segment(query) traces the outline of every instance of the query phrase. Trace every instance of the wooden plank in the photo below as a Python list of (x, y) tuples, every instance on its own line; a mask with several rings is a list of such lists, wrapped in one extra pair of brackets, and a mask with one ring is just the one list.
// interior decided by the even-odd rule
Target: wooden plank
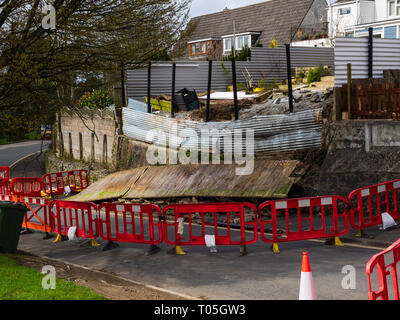
[(296, 160), (255, 160), (253, 173), (246, 175), (238, 176), (235, 170), (240, 167), (234, 164), (208, 165), (177, 165), (144, 167), (116, 173), (106, 177), (94, 183), (81, 193), (71, 198), (76, 201), (94, 201), (115, 198), (135, 199), (140, 198), (169, 198), (192, 197), (212, 197), (255, 198), (286, 198), (295, 180), (291, 176), (300, 162)]

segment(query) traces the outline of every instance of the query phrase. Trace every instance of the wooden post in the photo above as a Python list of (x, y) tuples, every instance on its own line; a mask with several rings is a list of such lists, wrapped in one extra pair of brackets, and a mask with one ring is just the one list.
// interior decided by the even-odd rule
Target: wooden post
[(348, 63), (347, 66), (347, 94), (348, 112), (348, 120), (351, 120), (351, 102), (352, 104), (351, 98), (351, 94), (352, 76), (351, 63)]

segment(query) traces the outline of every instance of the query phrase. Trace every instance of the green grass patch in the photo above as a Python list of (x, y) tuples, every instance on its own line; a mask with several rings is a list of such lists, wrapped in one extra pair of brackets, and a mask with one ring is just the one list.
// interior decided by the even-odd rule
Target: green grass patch
[(56, 278), (56, 289), (51, 289), (45, 290), (42, 286), (42, 280), (47, 275), (41, 273), (36, 270), (19, 265), (14, 261), (0, 254), (0, 300), (105, 300), (105, 298), (97, 294), (89, 288), (78, 286), (75, 283)]

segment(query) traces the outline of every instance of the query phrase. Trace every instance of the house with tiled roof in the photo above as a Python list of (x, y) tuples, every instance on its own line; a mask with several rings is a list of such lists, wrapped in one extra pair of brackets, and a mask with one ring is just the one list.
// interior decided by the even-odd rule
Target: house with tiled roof
[(187, 44), (185, 58), (204, 60), (208, 58), (219, 60), (222, 56), (230, 54), (232, 49), (240, 50), (246, 46), (250, 47), (259, 46), (269, 47), (273, 42), (279, 46), (296, 41), (303, 40), (304, 34), (308, 34), (312, 37), (318, 34), (323, 35), (326, 22), (326, 0), (272, 0), (234, 9), (227, 8), (220, 12), (205, 15), (192, 18), (189, 24), (193, 31)]
[(337, 0), (328, 7), (328, 12), (327, 16), (329, 24), (329, 33), (331, 38), (336, 37), (367, 37), (369, 28), (373, 28), (373, 33), (374, 37), (392, 39), (400, 39), (400, 0)]

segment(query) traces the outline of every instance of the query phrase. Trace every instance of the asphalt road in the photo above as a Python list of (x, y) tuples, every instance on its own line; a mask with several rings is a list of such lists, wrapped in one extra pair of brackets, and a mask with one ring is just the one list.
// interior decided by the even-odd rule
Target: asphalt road
[[(0, 166), (9, 166), (18, 160), (30, 154), (41, 150), (41, 141), (35, 141), (29, 141), (17, 143), (12, 144), (0, 145)], [(43, 150), (47, 150), (47, 149), (51, 141), (43, 141)]]
[[(15, 163), (18, 162), (11, 170), (11, 178), (20, 177), (34, 177), (43, 175), (45, 172), (45, 154), (51, 142), (47, 140), (48, 141), (43, 141), (43, 146), (41, 141), (29, 141), (12, 144), (0, 145), (0, 166), (10, 166)], [(43, 152), (39, 154), (26, 158), (25, 157), (41, 150), (42, 150)], [(24, 161), (17, 161), (24, 158), (26, 159)]]

